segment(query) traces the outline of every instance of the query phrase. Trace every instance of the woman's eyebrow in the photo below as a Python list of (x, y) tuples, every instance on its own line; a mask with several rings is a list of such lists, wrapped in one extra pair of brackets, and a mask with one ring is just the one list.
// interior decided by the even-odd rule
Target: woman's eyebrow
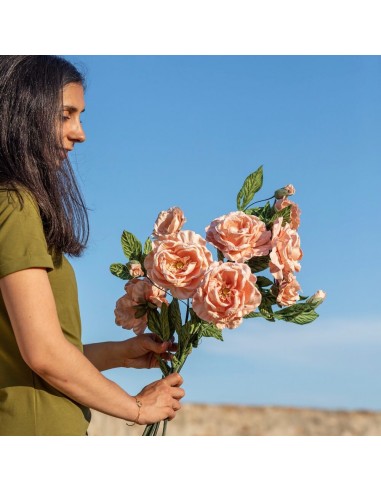
[[(73, 106), (68, 105), (64, 105), (62, 109), (70, 112), (74, 112), (78, 111), (78, 108), (77, 108)], [(85, 107), (81, 112), (81, 113), (85, 112)]]

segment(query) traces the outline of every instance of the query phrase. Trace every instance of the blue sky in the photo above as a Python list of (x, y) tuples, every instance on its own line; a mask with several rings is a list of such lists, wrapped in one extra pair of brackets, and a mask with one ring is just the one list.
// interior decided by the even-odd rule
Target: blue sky
[[(114, 303), (124, 292), (124, 282), (111, 275), (108, 265), (124, 260), (120, 242), (121, 233), (126, 228), (144, 241), (151, 231), (158, 212), (176, 204), (182, 208), (187, 219), (186, 227), (204, 236), (204, 228), (216, 217), (235, 210), (236, 196), (245, 178), (260, 165), (264, 165), (264, 184), (257, 199), (271, 196), (274, 190), (291, 182), (296, 188), (294, 199), (302, 210), (300, 233), (304, 256), (298, 279), (306, 296), (321, 288), (327, 292), (327, 300), (319, 309), (320, 319), (306, 326), (247, 319), (237, 330), (224, 330), (224, 343), (207, 338), (191, 355), (183, 369), (186, 402), (222, 403), (381, 410), (381, 384), (378, 376), (381, 370), (381, 320), (378, 303), (380, 269), (378, 255), (380, 242), (381, 58), (374, 56), (99, 56), (67, 56), (85, 70), (89, 79), (83, 121), (88, 141), (77, 148), (72, 159), (90, 211), (91, 236), (88, 249), (82, 258), (71, 261), (76, 269), (85, 343), (107, 340), (120, 340), (132, 334), (114, 324)], [(160, 377), (160, 370), (116, 370), (104, 373), (129, 392), (136, 393), (146, 384)]]

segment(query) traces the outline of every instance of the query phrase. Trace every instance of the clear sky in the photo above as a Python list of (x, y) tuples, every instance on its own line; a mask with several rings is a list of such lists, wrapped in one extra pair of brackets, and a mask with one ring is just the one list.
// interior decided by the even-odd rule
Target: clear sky
[[(124, 282), (109, 273), (110, 263), (125, 262), (119, 239), (123, 230), (129, 230), (144, 241), (151, 231), (158, 212), (174, 205), (181, 206), (187, 219), (186, 227), (204, 236), (204, 228), (216, 217), (235, 210), (236, 196), (245, 178), (261, 164), (264, 168), (264, 185), (257, 198), (267, 198), (277, 188), (290, 183), (297, 189), (294, 198), (302, 210), (300, 233), (304, 256), (298, 279), (306, 296), (321, 288), (328, 293), (326, 301), (318, 310), (320, 317), (312, 324), (301, 326), (281, 322), (271, 323), (259, 319), (247, 320), (235, 330), (224, 330), (224, 343), (208, 338), (192, 353), (182, 371), (187, 402), (194, 402), (381, 410), (381, 321), (378, 290), (379, 286), (381, 155), (381, 57), (373, 56), (66, 56), (87, 72), (86, 112), (82, 118), (88, 141), (78, 147), (72, 157), (90, 212), (91, 235), (88, 249), (82, 258), (71, 261), (76, 269), (85, 343), (128, 338), (132, 333), (114, 325), (115, 301), (124, 294)], [(159, 370), (116, 369), (105, 373), (129, 392), (136, 393), (146, 384), (162, 376)]]

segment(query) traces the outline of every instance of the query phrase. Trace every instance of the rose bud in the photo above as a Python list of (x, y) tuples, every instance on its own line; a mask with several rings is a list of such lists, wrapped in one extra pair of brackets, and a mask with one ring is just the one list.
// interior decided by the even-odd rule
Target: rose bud
[(177, 234), (180, 230), (186, 221), (182, 210), (178, 207), (172, 207), (167, 210), (160, 212), (154, 225), (153, 235), (159, 239), (163, 239), (168, 236), (173, 236)]
[(136, 260), (131, 260), (126, 266), (131, 277), (139, 277), (144, 276), (144, 272), (140, 263)]
[(276, 190), (274, 195), (276, 199), (279, 199), (295, 194), (295, 189), (293, 185), (291, 184), (289, 184), (277, 190)]
[(306, 303), (310, 304), (315, 308), (319, 306), (324, 300), (326, 296), (326, 293), (322, 290), (318, 290), (315, 294), (308, 299), (307, 298)]
[(143, 334), (147, 325), (147, 306), (161, 307), (163, 303), (169, 304), (165, 296), (165, 291), (153, 285), (151, 281), (146, 278), (142, 279), (134, 278), (125, 285), (126, 294), (117, 300), (115, 311), (115, 323), (120, 326), (126, 329), (132, 329), (137, 334)]

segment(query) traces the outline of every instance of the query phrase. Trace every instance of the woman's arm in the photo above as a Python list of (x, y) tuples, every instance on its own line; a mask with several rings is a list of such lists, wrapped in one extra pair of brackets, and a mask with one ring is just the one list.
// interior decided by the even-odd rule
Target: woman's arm
[[(82, 404), (110, 415), (134, 421), (139, 413), (135, 399), (116, 384), (103, 376), (87, 357), (64, 337), (60, 325), (52, 292), (46, 270), (37, 268), (31, 268), (10, 274), (0, 279), (0, 288), (22, 357), (32, 370), (54, 387), (69, 397)], [(181, 387), (182, 379), (179, 375), (173, 374), (144, 388), (138, 395), (143, 404), (141, 409), (139, 423), (144, 424), (175, 417), (175, 411), (180, 408), (179, 400), (185, 395)]]
[(120, 367), (141, 368), (153, 368), (160, 367), (157, 357), (158, 354), (163, 360), (170, 360), (172, 352), (176, 351), (177, 344), (170, 342), (161, 342), (156, 335), (150, 333), (134, 336), (126, 341), (110, 342), (103, 342), (84, 345), (84, 354), (99, 371)]
[(111, 369), (124, 366), (123, 352), (124, 354), (123, 346), (124, 342), (113, 342), (110, 341), (106, 342), (102, 342), (83, 345), (84, 354), (89, 361), (100, 371)]

